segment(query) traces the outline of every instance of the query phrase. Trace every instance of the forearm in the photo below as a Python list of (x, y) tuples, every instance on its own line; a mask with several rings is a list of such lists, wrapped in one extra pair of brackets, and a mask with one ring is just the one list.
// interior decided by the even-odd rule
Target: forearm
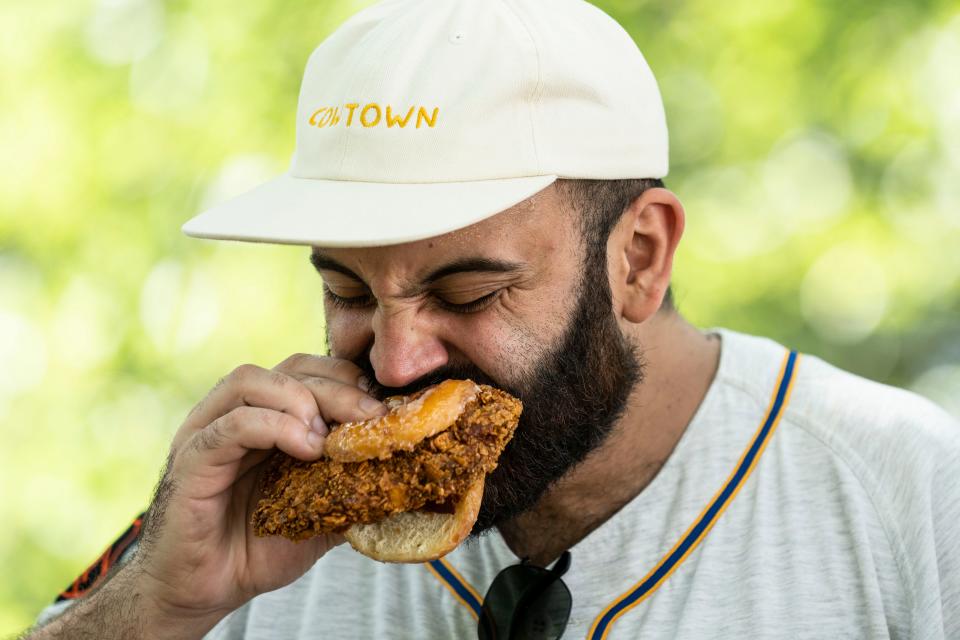
[(222, 616), (176, 614), (162, 609), (146, 592), (144, 581), (136, 566), (125, 566), (94, 592), (80, 599), (62, 614), (44, 626), (27, 634), (20, 640), (95, 640), (193, 640), (202, 638), (217, 622)]

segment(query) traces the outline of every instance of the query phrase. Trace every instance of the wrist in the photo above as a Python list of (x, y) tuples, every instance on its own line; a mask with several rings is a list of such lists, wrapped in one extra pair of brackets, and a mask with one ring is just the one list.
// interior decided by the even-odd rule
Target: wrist
[(143, 640), (189, 640), (200, 639), (230, 612), (226, 610), (204, 610), (171, 604), (163, 595), (163, 586), (135, 562), (131, 562), (126, 574), (116, 583), (115, 588), (128, 592), (138, 602), (137, 607), (140, 613)]
[(105, 640), (199, 640), (227, 613), (201, 612), (166, 606), (161, 599), (155, 598), (149, 576), (132, 566), (127, 565), (120, 568), (93, 592), (82, 597), (60, 615), (26, 637), (32, 640), (55, 640), (79, 638), (97, 638)]

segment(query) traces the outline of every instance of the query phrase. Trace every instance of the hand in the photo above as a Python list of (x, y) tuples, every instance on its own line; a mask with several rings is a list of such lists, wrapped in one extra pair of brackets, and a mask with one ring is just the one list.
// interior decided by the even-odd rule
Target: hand
[(146, 585), (153, 605), (171, 615), (218, 620), (256, 595), (284, 586), (302, 575), (332, 547), (345, 541), (341, 535), (328, 534), (297, 543), (280, 537), (255, 537), (249, 523), (260, 496), (257, 488), (264, 461), (274, 447), (302, 460), (314, 460), (321, 455), (328, 423), (367, 419), (387, 412), (385, 407), (362, 390), (362, 371), (348, 360), (296, 353), (270, 370), (248, 364), (240, 366), (221, 380), (191, 412), (174, 437), (167, 464), (146, 518), (138, 552), (130, 563)]

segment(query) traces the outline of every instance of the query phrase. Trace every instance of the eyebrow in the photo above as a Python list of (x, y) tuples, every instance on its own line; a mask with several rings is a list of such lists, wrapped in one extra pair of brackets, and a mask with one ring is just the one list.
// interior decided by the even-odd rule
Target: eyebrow
[(323, 270), (327, 270), (337, 272), (352, 278), (362, 283), (362, 279), (347, 267), (327, 256), (313, 251), (310, 255), (310, 261), (318, 273)]
[[(450, 275), (469, 272), (492, 273), (515, 273), (524, 270), (526, 265), (522, 263), (492, 258), (478, 256), (461, 258), (437, 267), (424, 278), (421, 284), (428, 285)], [(310, 261), (318, 272), (325, 270), (334, 271), (363, 283), (363, 279), (344, 265), (324, 254), (315, 251), (310, 254)]]

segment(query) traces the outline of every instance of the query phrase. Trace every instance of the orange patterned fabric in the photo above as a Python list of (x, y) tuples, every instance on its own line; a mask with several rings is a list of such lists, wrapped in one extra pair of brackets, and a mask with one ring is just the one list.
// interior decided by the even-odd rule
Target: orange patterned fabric
[(123, 554), (139, 537), (145, 512), (137, 516), (131, 525), (75, 580), (62, 592), (58, 596), (55, 602), (74, 599), (82, 596), (95, 587), (99, 582), (116, 563)]

